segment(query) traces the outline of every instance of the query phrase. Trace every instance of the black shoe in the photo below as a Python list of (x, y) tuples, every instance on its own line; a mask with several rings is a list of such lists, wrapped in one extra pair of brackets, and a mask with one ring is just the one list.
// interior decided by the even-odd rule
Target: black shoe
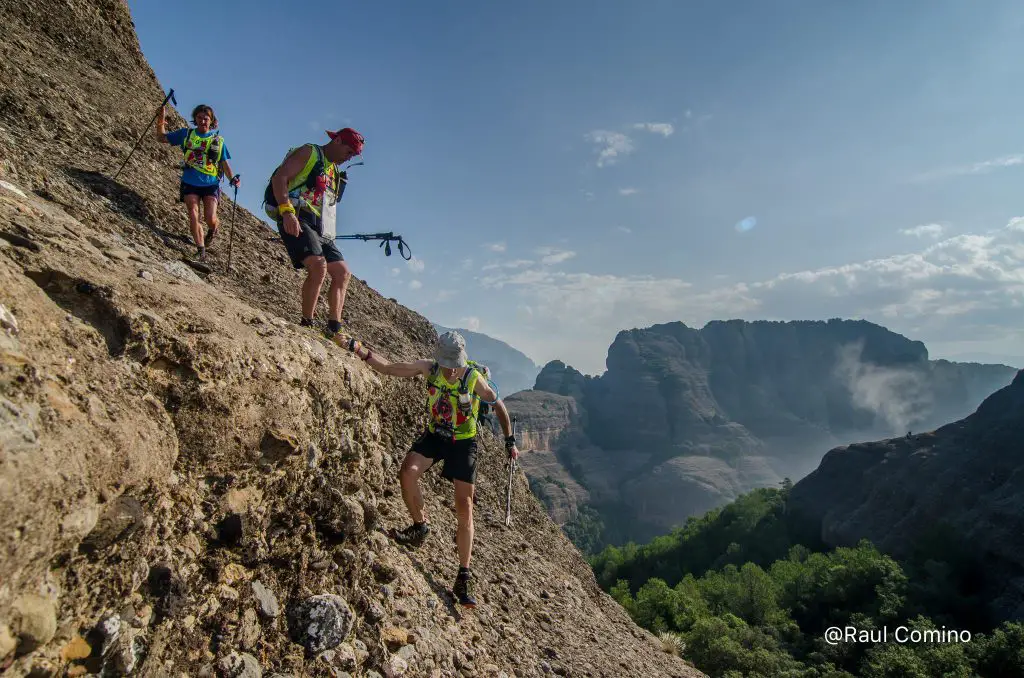
[(430, 532), (429, 524), (425, 523), (416, 523), (402, 530), (396, 531), (394, 537), (397, 542), (405, 545), (414, 546), (418, 546), (422, 544)]
[(300, 321), (299, 325), (302, 327), (315, 327), (315, 323), (313, 319), (303, 317)]
[(472, 580), (472, 576), (469, 570), (460, 570), (455, 581), (453, 588), (453, 592), (459, 603), (465, 607), (476, 607), (477, 601), (472, 592), (473, 587)]

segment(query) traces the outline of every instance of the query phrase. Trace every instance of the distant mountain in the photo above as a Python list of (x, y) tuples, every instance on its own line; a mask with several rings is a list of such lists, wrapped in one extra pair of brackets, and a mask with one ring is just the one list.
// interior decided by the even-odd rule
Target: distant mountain
[(957, 554), (962, 563), (974, 562), (973, 594), (988, 603), (995, 620), (1024, 620), (1024, 551), (1020, 547), (1024, 526), (1024, 389), (1024, 370), (1020, 371), (1012, 383), (986, 398), (973, 414), (929, 432), (878, 441), (844, 445), (827, 452), (817, 469), (792, 487), (787, 506), (790, 520), (830, 546), (852, 546), (864, 537), (896, 558), (940, 552)]
[[(525, 450), (523, 467), (532, 480), (552, 479), (561, 499), (555, 521), (570, 520), (587, 506), (600, 514), (607, 541), (646, 540), (757, 487), (777, 486), (785, 476), (797, 481), (816, 467), (824, 451), (841, 444), (929, 430), (969, 414), (989, 395), (1011, 382), (1017, 370), (1004, 366), (930, 360), (925, 345), (868, 322), (836, 320), (825, 322), (773, 322), (713, 321), (698, 330), (677, 322), (620, 332), (608, 351), (607, 372), (598, 377), (586, 376), (560, 361), (549, 362), (538, 375), (534, 389), (516, 394), (507, 403), (519, 416)], [(587, 496), (571, 497), (573, 485), (554, 470), (552, 455)]]
[(981, 352), (975, 352), (973, 353), (964, 353), (947, 356), (948, 360), (957, 362), (968, 363), (999, 364), (1010, 366), (1019, 369), (1024, 369), (1024, 356), (1019, 356)]
[(519, 391), (532, 388), (540, 369), (528, 356), (504, 342), (484, 334), (461, 328), (449, 328), (433, 323), (434, 328), (439, 334), (454, 329), (463, 335), (466, 340), (467, 351), (471, 359), (484, 364), (490, 368), (493, 378), (503, 397)]

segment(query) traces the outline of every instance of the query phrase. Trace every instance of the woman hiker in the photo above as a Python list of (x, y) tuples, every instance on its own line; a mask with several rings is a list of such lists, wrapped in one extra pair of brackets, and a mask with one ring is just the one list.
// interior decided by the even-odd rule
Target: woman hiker
[[(206, 261), (206, 248), (215, 238), (219, 225), (217, 210), (220, 193), (219, 183), (222, 175), (229, 177), (231, 185), (237, 188), (240, 184), (239, 178), (233, 175), (228, 161), (231, 157), (223, 138), (217, 130), (218, 122), (213, 110), (209, 105), (202, 104), (193, 108), (192, 117), (193, 128), (186, 127), (167, 133), (164, 107), (160, 108), (157, 120), (156, 133), (158, 140), (180, 147), (183, 153), (183, 170), (179, 191), (179, 200), (186, 205), (192, 237), (197, 247), (197, 258), (201, 263)], [(198, 212), (202, 203), (204, 219), (210, 230), (204, 236)]]

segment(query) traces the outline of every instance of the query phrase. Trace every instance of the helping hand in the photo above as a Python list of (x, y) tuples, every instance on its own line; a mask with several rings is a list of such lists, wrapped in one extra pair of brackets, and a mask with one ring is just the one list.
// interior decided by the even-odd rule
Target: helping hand
[(232, 177), (229, 182), (233, 187), (238, 188), (240, 185), (240, 175), (235, 175), (237, 176)]

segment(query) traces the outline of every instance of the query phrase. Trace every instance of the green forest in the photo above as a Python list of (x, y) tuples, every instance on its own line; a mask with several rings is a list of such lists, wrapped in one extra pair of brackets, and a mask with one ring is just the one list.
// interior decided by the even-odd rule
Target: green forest
[[(787, 521), (786, 502), (790, 486), (787, 480), (781, 489), (757, 489), (645, 545), (608, 546), (589, 560), (601, 586), (623, 606), (637, 623), (662, 637), (664, 643), (710, 676), (732, 678), (820, 677), (841, 678), (1024, 677), (1024, 624), (989, 619), (983, 593), (983, 570), (972, 554), (940, 525), (919, 541), (912, 557), (899, 563), (864, 540), (853, 547), (829, 549)], [(826, 631), (832, 627), (856, 629), (857, 639), (829, 643)]]

